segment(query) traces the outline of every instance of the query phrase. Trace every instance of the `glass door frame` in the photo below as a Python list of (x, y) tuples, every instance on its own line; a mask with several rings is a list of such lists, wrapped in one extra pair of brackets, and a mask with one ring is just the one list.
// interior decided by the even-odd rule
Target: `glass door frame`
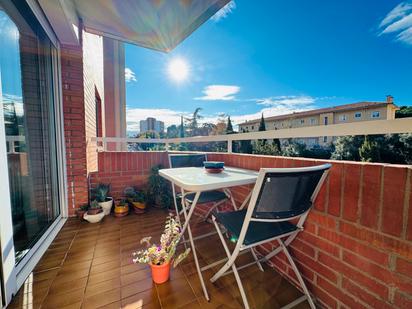
[[(58, 201), (60, 213), (44, 234), (38, 239), (36, 243), (27, 253), (16, 266), (13, 236), (12, 214), (9, 187), (6, 137), (2, 102), (0, 92), (0, 194), (2, 201), (0, 208), (0, 261), (1, 265), (0, 280), (0, 308), (7, 305), (13, 296), (23, 284), (66, 221), (68, 216), (67, 209), (67, 188), (66, 165), (62, 90), (61, 78), (60, 45), (53, 31), (48, 24), (44, 15), (36, 2), (32, 0), (25, 0), (28, 5), (48, 36), (54, 47), (52, 50), (52, 66), (54, 114), (50, 116), (54, 118), (56, 142), (57, 177)], [(1, 4), (8, 9), (7, 1), (0, 0)], [(16, 10), (13, 5), (12, 10)]]

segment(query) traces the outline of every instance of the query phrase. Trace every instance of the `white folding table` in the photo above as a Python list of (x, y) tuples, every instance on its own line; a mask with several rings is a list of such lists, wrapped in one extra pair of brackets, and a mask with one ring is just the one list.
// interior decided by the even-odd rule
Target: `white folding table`
[[(195, 209), (201, 193), (206, 191), (223, 189), (238, 186), (252, 184), (256, 182), (258, 174), (256, 171), (229, 167), (225, 167), (224, 171), (218, 174), (211, 174), (206, 172), (204, 168), (198, 167), (184, 167), (180, 168), (163, 169), (159, 171), (159, 174), (166, 179), (170, 181), (176, 186), (180, 188), (182, 196), (181, 200), (183, 212), (185, 218), (185, 222), (182, 229), (182, 236), (187, 230), (194, 259), (200, 282), (206, 299), (209, 300), (208, 293), (203, 278), (197, 256), (193, 238), (189, 223)], [(190, 206), (189, 212), (186, 211), (185, 198), (186, 194), (195, 193), (195, 196)], [(240, 207), (241, 210), (246, 204), (250, 197), (250, 193)], [(233, 198), (231, 203), (234, 203)]]

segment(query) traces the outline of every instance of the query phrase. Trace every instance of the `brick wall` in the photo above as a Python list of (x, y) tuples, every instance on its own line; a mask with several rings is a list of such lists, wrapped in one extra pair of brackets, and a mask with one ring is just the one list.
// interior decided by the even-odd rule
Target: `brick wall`
[(61, 65), (63, 106), (66, 155), (67, 173), (67, 180), (68, 212), (70, 216), (74, 215), (76, 208), (88, 202), (87, 164), (86, 163), (86, 143), (85, 120), (84, 91), (83, 93), (83, 68), (82, 47), (68, 46), (63, 45), (61, 48)]
[[(412, 308), (412, 213), (411, 184), (412, 170), (411, 166), (403, 166), (336, 161), (330, 161), (333, 165), (328, 180), (323, 187), (307, 220), (304, 230), (292, 244), (292, 253), (312, 292), (324, 307), (375, 308)], [(288, 158), (265, 156), (253, 156), (247, 155), (211, 154), (207, 159), (224, 161), (227, 165), (257, 170), (261, 167), (297, 167), (321, 164), (326, 161), (297, 158)], [(292, 270), (286, 261), (284, 254), (271, 260), (273, 266), (284, 275), (296, 282)], [(239, 203), (250, 190), (242, 187), (232, 190)]]
[[(291, 251), (311, 291), (322, 306), (332, 308), (412, 308), (412, 200), (411, 196), (412, 178), (412, 167), (391, 165), (336, 161), (328, 161), (333, 164), (328, 180), (323, 187), (305, 224), (305, 229), (292, 244)], [(130, 185), (144, 186), (150, 166), (160, 163), (167, 165), (167, 156), (165, 152), (112, 152), (99, 154), (99, 171), (92, 174), (91, 179), (94, 184), (99, 182), (112, 183), (114, 196), (120, 196), (124, 187)], [(226, 165), (256, 170), (262, 167), (297, 167), (321, 164), (327, 161), (309, 159), (243, 155), (239, 154), (215, 154), (208, 154), (208, 159), (225, 161)], [(293, 273), (284, 256), (280, 255), (271, 261), (271, 265), (291, 280), (296, 282)], [(252, 188), (250, 185), (231, 189), (239, 205)], [(273, 248), (268, 246), (261, 251)]]
[(123, 197), (123, 191), (125, 187), (130, 186), (141, 188), (146, 186), (151, 167), (155, 165), (162, 164), (163, 166), (167, 166), (167, 157), (165, 152), (100, 152), (98, 155), (98, 172), (90, 173), (90, 179), (91, 187), (95, 187), (99, 183), (111, 184), (111, 190), (110, 195), (114, 197), (115, 199)]
[[(86, 139), (97, 136), (97, 105), (96, 107), (97, 96), (101, 100), (104, 106), (103, 63), (103, 41), (102, 37), (83, 31), (82, 37), (83, 47), (83, 86), (85, 115), (85, 125)], [(93, 172), (97, 170), (97, 152), (96, 143), (88, 143), (86, 148), (87, 156), (87, 168), (88, 172)]]

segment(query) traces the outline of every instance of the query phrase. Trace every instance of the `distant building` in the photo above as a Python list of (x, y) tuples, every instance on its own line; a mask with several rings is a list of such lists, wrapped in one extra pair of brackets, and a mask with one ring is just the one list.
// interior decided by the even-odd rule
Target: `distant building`
[[(347, 123), (363, 121), (386, 120), (390, 120), (395, 118), (395, 113), (398, 108), (393, 102), (393, 96), (387, 96), (386, 102), (361, 102), (307, 111), (265, 118), (266, 130), (274, 130), (290, 128), (295, 128), (313, 126)], [(323, 146), (332, 142), (335, 137), (325, 136), (320, 137), (304, 138), (298, 138), (297, 140), (309, 146), (321, 145)], [(239, 124), (239, 131), (253, 132), (258, 131), (260, 119), (256, 119)]]
[(164, 122), (156, 120), (155, 118), (149, 117), (145, 120), (141, 120), (140, 123), (140, 133), (144, 133), (150, 131), (152, 132), (163, 133), (164, 129)]

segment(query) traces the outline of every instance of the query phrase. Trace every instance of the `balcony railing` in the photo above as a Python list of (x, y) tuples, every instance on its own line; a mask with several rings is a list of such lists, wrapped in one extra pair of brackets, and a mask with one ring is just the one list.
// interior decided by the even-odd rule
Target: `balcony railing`
[(232, 154), (233, 146), (232, 148), (233, 141), (268, 139), (310, 138), (311, 137), (334, 136), (363, 135), (406, 133), (412, 132), (412, 118), (401, 118), (403, 119), (385, 120), (365, 121), (341, 124), (336, 124), (324, 126), (314, 126), (276, 130), (272, 130), (257, 132), (242, 133), (223, 135), (200, 136), (179, 138), (158, 138), (156, 139), (136, 138), (100, 137), (92, 137), (89, 142), (96, 143), (99, 151), (110, 151), (108, 144), (124, 145), (131, 144), (161, 144), (165, 145), (165, 150), (168, 150), (171, 144), (188, 143), (227, 142), (227, 152)]

